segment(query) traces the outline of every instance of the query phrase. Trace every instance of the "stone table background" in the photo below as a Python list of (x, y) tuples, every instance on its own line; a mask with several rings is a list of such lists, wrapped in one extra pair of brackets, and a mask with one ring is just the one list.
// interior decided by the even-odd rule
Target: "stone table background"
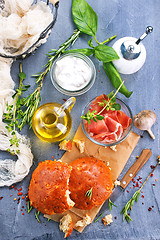
[[(137, 133), (143, 135), (123, 171), (120, 177), (121, 178), (135, 160), (143, 148), (152, 148), (153, 155), (138, 174), (144, 180), (150, 171), (150, 165), (155, 164), (156, 158), (160, 153), (160, 146), (159, 142), (160, 134), (159, 130), (160, 78), (160, 65), (159, 61), (160, 47), (159, 43), (160, 35), (159, 18), (160, 20), (160, 0), (87, 0), (96, 12), (98, 16), (98, 27), (97, 38), (102, 41), (113, 35), (117, 34), (117, 39), (126, 36), (139, 37), (144, 31), (147, 25), (151, 25), (154, 29), (153, 33), (143, 41), (147, 51), (147, 58), (145, 64), (141, 70), (133, 75), (125, 76), (126, 80), (125, 84), (129, 90), (134, 90), (132, 95), (129, 100), (119, 93), (118, 96), (129, 105), (133, 113), (133, 115), (144, 109), (149, 109), (155, 111), (159, 119), (153, 128), (156, 139), (153, 141), (146, 132), (141, 132), (134, 128), (133, 130)], [(114, 222), (109, 226), (105, 226), (99, 221), (88, 226), (82, 234), (74, 231), (69, 239), (84, 240), (112, 239), (120, 240), (124, 239), (131, 240), (141, 240), (160, 239), (160, 168), (158, 168), (143, 189), (144, 200), (141, 196), (139, 202), (134, 205), (131, 215), (133, 222), (128, 223), (122, 221), (121, 209), (135, 191), (135, 189), (130, 189), (132, 182), (128, 187), (129, 193), (125, 192), (116, 202), (117, 208), (114, 207), (112, 213)], [(58, 224), (52, 221), (48, 222), (40, 214), (41, 224), (36, 221), (33, 210), (30, 214), (22, 214), (21, 209), (24, 204), (23, 200), (18, 204), (13, 200), (17, 195), (17, 191), (8, 189), (8, 187), (0, 188), (0, 196), (4, 196), (0, 203), (0, 240), (46, 240), (53, 239), (58, 240), (64, 238), (64, 234), (59, 231)], [(46, 63), (47, 59), (45, 55), (51, 48), (56, 48), (68, 38), (76, 27), (72, 21), (71, 10), (71, 0), (60, 0), (60, 4), (57, 22), (46, 44), (42, 46), (32, 55), (23, 61), (23, 67), (24, 71), (27, 75), (26, 83), (33, 85), (30, 91), (35, 88), (34, 80), (30, 76), (40, 71), (42, 66)], [(86, 103), (95, 96), (105, 93), (109, 93), (113, 88), (102, 67), (102, 63), (93, 57), (91, 57), (96, 66), (97, 76), (96, 81), (92, 88), (88, 92), (81, 96), (77, 97), (77, 101), (76, 106), (72, 109), (73, 124), (69, 137), (73, 137), (80, 122), (81, 111)], [(31, 174), (39, 162), (46, 159), (51, 159), (52, 154), (58, 160), (64, 152), (58, 150), (58, 144), (51, 144), (40, 141), (33, 133), (34, 132), (26, 127), (21, 131), (31, 139), (32, 149), (34, 156), (34, 163), (29, 176), (24, 179), (21, 183), (17, 184), (18, 189), (22, 184), (24, 194), (28, 189)], [(48, 75), (45, 80), (42, 92), (42, 103), (53, 101), (63, 103), (63, 98), (68, 98), (56, 90), (53, 86)], [(73, 48), (80, 48), (87, 47), (87, 42), (91, 37), (82, 35), (75, 44)], [(15, 83), (18, 83), (19, 60), (12, 65), (11, 73)], [(1, 151), (0, 158), (4, 159), (9, 155)], [(149, 213), (148, 208), (152, 206), (155, 206)], [(112, 46), (115, 40), (108, 45)], [(156, 186), (151, 185), (156, 182)], [(118, 216), (116, 220), (113, 217)], [(14, 196), (10, 197), (11, 193)]]

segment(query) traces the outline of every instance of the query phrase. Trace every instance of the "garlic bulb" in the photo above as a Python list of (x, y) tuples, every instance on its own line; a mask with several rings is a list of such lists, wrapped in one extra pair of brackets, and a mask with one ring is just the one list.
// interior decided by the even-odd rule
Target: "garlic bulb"
[(151, 130), (152, 125), (156, 122), (157, 117), (155, 113), (153, 111), (149, 110), (144, 110), (134, 116), (133, 121), (134, 119), (134, 125), (141, 130), (145, 130), (148, 131), (148, 132), (152, 139), (155, 139), (155, 137)]

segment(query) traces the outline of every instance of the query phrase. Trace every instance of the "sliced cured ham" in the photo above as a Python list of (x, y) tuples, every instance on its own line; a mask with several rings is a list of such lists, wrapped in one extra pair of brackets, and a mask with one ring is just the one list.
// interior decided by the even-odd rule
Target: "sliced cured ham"
[(118, 122), (122, 125), (124, 129), (128, 128), (130, 125), (132, 120), (130, 119), (132, 118), (130, 118), (123, 112), (119, 110), (118, 112), (117, 110), (117, 114)]
[[(91, 105), (91, 113), (94, 109), (96, 112), (96, 113), (100, 112), (103, 108), (104, 107), (99, 105), (100, 101), (102, 104), (104, 100), (108, 100), (108, 97), (104, 94), (102, 95), (100, 95), (100, 96), (96, 98), (97, 99), (93, 101)], [(104, 110), (103, 113), (106, 113), (106, 110)]]
[(90, 125), (87, 121), (86, 125), (87, 131), (91, 137), (95, 139), (95, 140), (103, 143), (107, 143), (114, 142), (120, 140), (123, 135), (125, 129), (127, 129), (130, 125), (132, 121), (130, 117), (129, 117), (123, 112), (121, 110), (115, 111), (109, 110), (108, 112), (105, 108), (102, 112), (103, 107), (98, 104), (104, 102), (104, 100), (108, 100), (108, 97), (104, 94), (95, 99), (92, 103), (91, 105), (90, 112), (95, 111), (95, 113), (97, 113), (101, 112), (100, 115), (101, 115), (105, 118), (102, 120), (97, 120), (97, 122), (93, 121), (93, 118)]
[(109, 130), (104, 120), (101, 120), (96, 122), (92, 120), (91, 119), (91, 124), (88, 124), (87, 122), (88, 131), (93, 133), (94, 134), (100, 134), (106, 132), (110, 131)]

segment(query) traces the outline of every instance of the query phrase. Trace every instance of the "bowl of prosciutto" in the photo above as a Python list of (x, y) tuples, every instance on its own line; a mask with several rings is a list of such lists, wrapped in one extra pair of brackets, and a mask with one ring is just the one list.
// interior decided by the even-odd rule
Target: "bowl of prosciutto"
[(118, 98), (112, 92), (107, 95), (103, 94), (91, 100), (85, 107), (82, 113), (82, 128), (86, 136), (93, 142), (99, 145), (106, 146), (111, 146), (116, 145), (123, 141), (129, 134), (132, 128), (133, 124), (133, 118), (132, 113), (130, 109), (123, 101)]

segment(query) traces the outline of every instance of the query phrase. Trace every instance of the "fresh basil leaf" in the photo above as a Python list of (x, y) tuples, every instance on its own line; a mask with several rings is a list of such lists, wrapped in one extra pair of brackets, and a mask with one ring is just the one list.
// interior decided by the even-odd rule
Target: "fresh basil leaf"
[(92, 38), (88, 41), (88, 45), (92, 48), (94, 48), (93, 43), (93, 38)]
[(74, 49), (63, 52), (66, 53), (81, 53), (87, 56), (89, 56), (94, 53), (94, 50), (89, 48), (86, 48), (82, 49)]
[(107, 62), (110, 62), (114, 60), (119, 59), (119, 57), (113, 48), (105, 45), (100, 45), (100, 44), (94, 48), (95, 52), (95, 57), (99, 60), (105, 62), (103, 63)]
[(96, 116), (97, 120), (103, 120), (105, 118), (102, 116), (97, 114)]
[[(122, 80), (120, 76), (120, 75), (117, 70), (114, 66), (113, 63), (109, 62), (110, 63), (103, 63), (103, 66), (106, 74), (115, 88), (118, 89), (118, 88), (122, 82)], [(132, 92), (128, 91), (124, 84), (123, 84), (119, 91), (119, 92), (123, 94), (128, 98), (131, 96)]]
[(19, 77), (23, 80), (26, 78), (26, 74), (24, 72), (20, 72), (22, 73), (19, 73)]
[(97, 15), (88, 3), (84, 0), (72, 0), (72, 13), (73, 19), (78, 29), (82, 32), (92, 36), (95, 36), (97, 31), (97, 19), (98, 21)]

